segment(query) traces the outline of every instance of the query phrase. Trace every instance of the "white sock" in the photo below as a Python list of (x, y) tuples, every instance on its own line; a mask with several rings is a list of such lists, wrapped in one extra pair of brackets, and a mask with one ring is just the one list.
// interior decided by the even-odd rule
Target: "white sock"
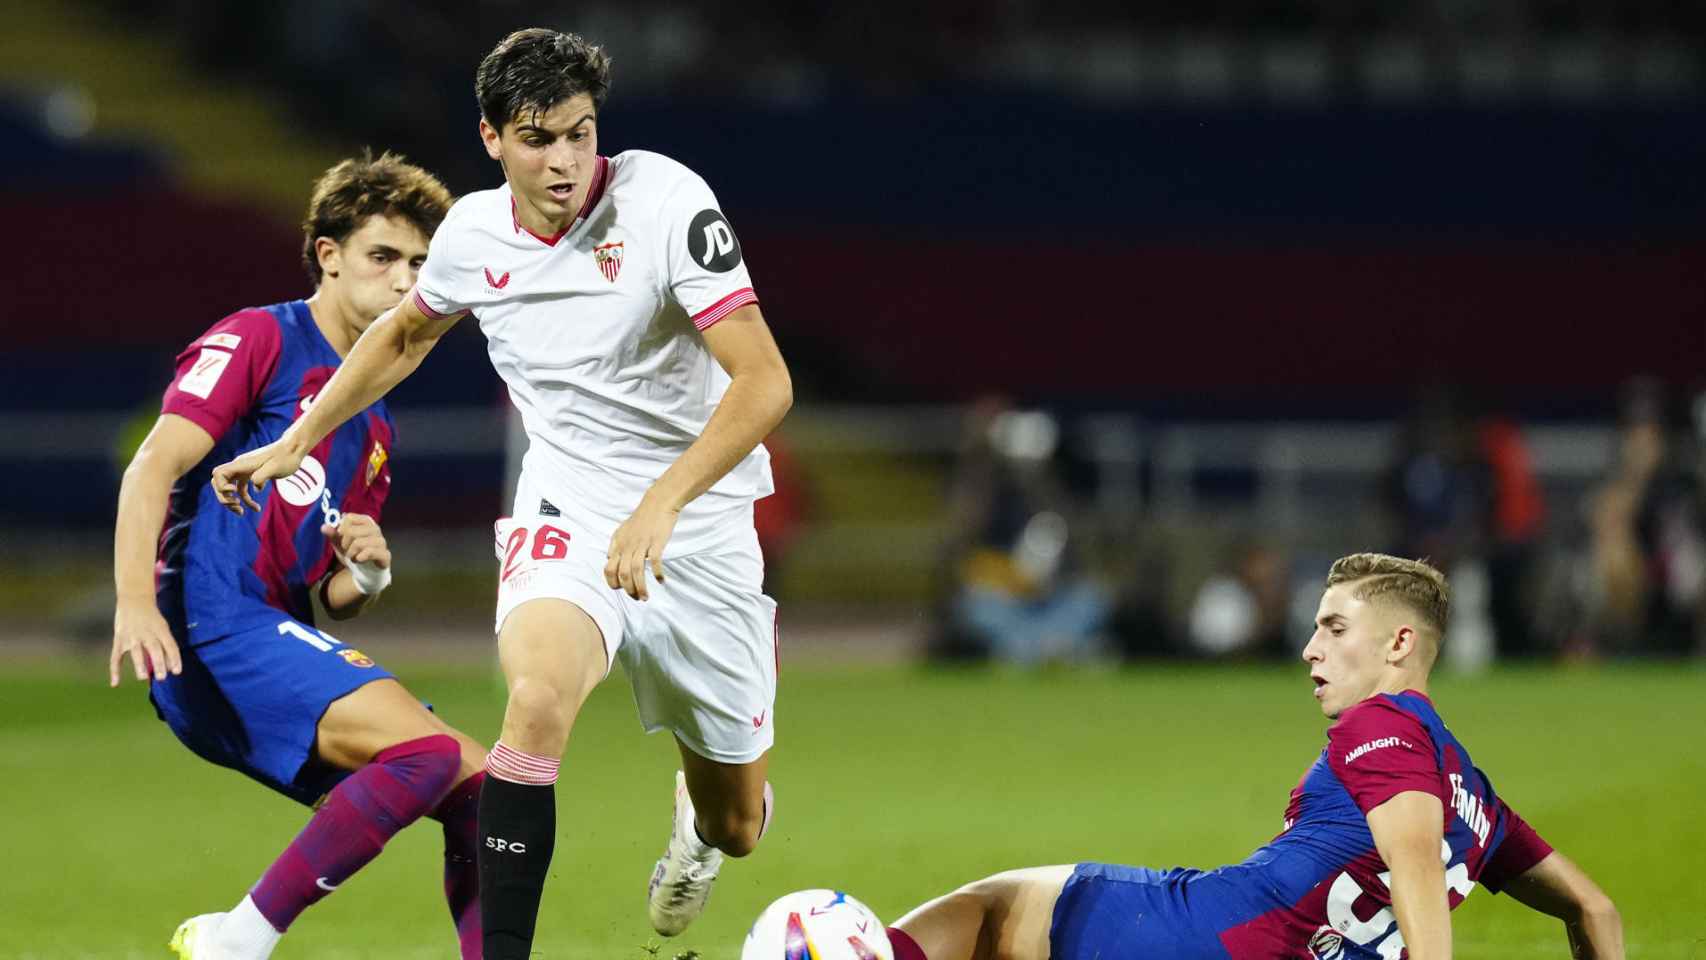
[(250, 896), (246, 895), (241, 902), (223, 917), (214, 940), (220, 952), (237, 960), (268, 960), (282, 935), (260, 912)]
[(692, 859), (702, 862), (721, 852), (714, 847), (704, 841), (700, 836), (694, 818), (690, 817), (688, 823), (688, 829), (684, 839), (688, 854)]

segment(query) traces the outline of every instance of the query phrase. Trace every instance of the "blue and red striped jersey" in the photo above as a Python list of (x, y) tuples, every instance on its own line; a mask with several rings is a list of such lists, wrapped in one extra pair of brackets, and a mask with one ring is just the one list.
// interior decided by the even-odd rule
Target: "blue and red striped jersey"
[(1399, 960), (1405, 950), (1391, 906), (1387, 867), (1380, 858), (1367, 822), (1367, 813), (1402, 792), (1421, 791), (1440, 798), (1443, 810), (1442, 861), (1445, 865), (1449, 905), (1454, 909), (1479, 882), (1495, 892), (1549, 854), (1552, 849), (1503, 801), (1423, 693), (1408, 691), (1396, 695), (1380, 694), (1347, 709), (1329, 729), (1327, 745), (1291, 793), (1283, 831), (1244, 862), (1201, 877), (1198, 882), (1219, 875), (1215, 931), (1230, 957), (1342, 957), (1346, 960)]
[(277, 439), (305, 411), (341, 361), (316, 325), (306, 302), (299, 300), (236, 312), (213, 325), (178, 355), (176, 375), (162, 398), (162, 413), (179, 415), (199, 425), (216, 441), (210, 453), (174, 485), (158, 552), (155, 587), (161, 612), (195, 644), (272, 617), (267, 608), (312, 624), (311, 589), (335, 564), (334, 552), (319, 528), (349, 512), (378, 518), (390, 485), (389, 459), (396, 431), (382, 400), (335, 429), (311, 451), (295, 474), (272, 482), (256, 496), (263, 509), (236, 516), (219, 504), (209, 484), (212, 467)]

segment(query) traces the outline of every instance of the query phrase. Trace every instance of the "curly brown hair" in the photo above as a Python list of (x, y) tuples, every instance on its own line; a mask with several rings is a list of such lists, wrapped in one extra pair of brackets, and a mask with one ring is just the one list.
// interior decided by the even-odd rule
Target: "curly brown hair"
[(302, 225), (303, 237), (302, 262), (315, 288), (323, 278), (314, 244), (319, 237), (326, 237), (341, 244), (371, 216), (396, 216), (405, 219), (430, 239), (445, 217), (454, 199), (437, 177), (391, 152), (383, 152), (376, 160), (366, 148), (359, 156), (347, 158), (330, 168), (315, 182)]
[(1346, 583), (1356, 584), (1350, 593), (1354, 598), (1367, 602), (1379, 598), (1400, 603), (1412, 610), (1433, 633), (1437, 641), (1442, 641), (1449, 615), (1449, 588), (1445, 577), (1439, 570), (1422, 560), (1413, 560), (1382, 554), (1364, 552), (1341, 557), (1332, 564), (1326, 582), (1327, 588)]

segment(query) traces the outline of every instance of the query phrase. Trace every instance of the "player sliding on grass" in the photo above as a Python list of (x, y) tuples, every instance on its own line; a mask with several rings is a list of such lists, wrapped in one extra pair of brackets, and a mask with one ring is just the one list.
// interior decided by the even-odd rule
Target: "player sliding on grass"
[(599, 112), (609, 87), (609, 58), (579, 37), (536, 28), (511, 34), (486, 56), (476, 74), (481, 136), (488, 155), (501, 164), (505, 185), (463, 197), (434, 238), (415, 293), (367, 330), (312, 409), (278, 440), (213, 471), (222, 501), (239, 510), (252, 484), (287, 484), (322, 436), (405, 378), (459, 318), (474, 314), (531, 439), (511, 516), (498, 522), (498, 650), (510, 695), (479, 805), (485, 960), (528, 958), (557, 830), (554, 786), (572, 725), (587, 696), (620, 655), (645, 728), (673, 732), (684, 771), (676, 775), (674, 830), (648, 884), (648, 910), (655, 930), (673, 936), (700, 914), (724, 855), (745, 856), (759, 843), (772, 808), (765, 772), (775, 724), (775, 604), (761, 592), (763, 565), (753, 525), (752, 501), (772, 492), (768, 456), (761, 444), (792, 404), (790, 376), (757, 305), (739, 243), (705, 181), (674, 160), (648, 152), (598, 155)]
[(911, 911), (889, 931), (898, 960), (1229, 960), (1316, 958), (1320, 960), (1437, 960), (1451, 956), (1450, 911), (1479, 883), (1564, 921), (1574, 957), (1622, 960), (1621, 921), (1611, 902), (1584, 872), (1549, 846), (1501, 799), (1439, 716), (1427, 694), (1428, 677), (1442, 642), (1448, 603), (1446, 579), (1427, 564), (1369, 553), (1341, 558), (1331, 567), (1312, 638), (1303, 652), (1324, 714), (1333, 719), (1326, 747), (1292, 792), (1282, 833), (1242, 863), (1207, 872), (1182, 868), (1164, 871), (1094, 863), (1012, 871), (978, 881)]
[(235, 769), (304, 804), (320, 804), (304, 829), (231, 912), (197, 916), (181, 924), (171, 945), (185, 960), (256, 960), (267, 957), (292, 920), (378, 854), (392, 834), (424, 815), (444, 824), (444, 888), (465, 960), (481, 956), (476, 811), (486, 753), (477, 743), (441, 722), (373, 660), (313, 627), (311, 590), (336, 620), (359, 614), (390, 582), (391, 553), (376, 519), (389, 488), (392, 422), (378, 402), (312, 448), (247, 517), (221, 510), (206, 480), (214, 464), (275, 439), (306, 410), (364, 329), (407, 294), (452, 198), (436, 178), (394, 156), (364, 156), (336, 164), (316, 182), (304, 227), (304, 262), (317, 289), (310, 299), (239, 311), (215, 324), (182, 353), (158, 420), (123, 476), (115, 535), (116, 612), (109, 681), (116, 687), (126, 657), (139, 680), (149, 678), (156, 712), (188, 748), (209, 761)]

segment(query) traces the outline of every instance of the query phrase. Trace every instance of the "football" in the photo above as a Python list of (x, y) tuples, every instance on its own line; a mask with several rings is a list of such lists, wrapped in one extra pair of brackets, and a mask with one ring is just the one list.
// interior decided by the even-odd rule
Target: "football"
[(740, 960), (893, 960), (893, 950), (885, 932), (885, 926), (865, 904), (840, 891), (818, 889), (797, 892), (781, 897), (763, 911), (747, 935)]

